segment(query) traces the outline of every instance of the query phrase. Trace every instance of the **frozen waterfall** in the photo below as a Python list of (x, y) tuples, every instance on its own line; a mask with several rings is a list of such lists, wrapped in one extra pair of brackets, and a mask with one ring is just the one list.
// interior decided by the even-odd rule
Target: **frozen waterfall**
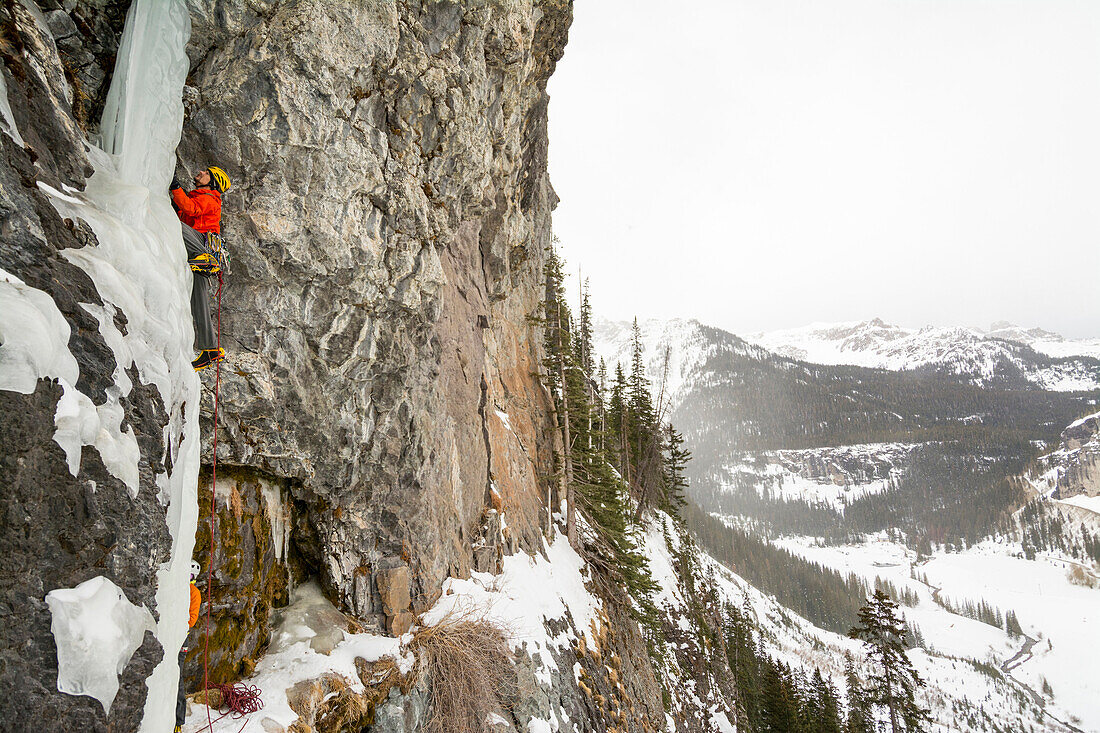
[[(157, 571), (156, 609), (159, 619), (155, 632), (165, 655), (147, 681), (148, 691), (141, 730), (151, 733), (171, 729), (178, 678), (177, 655), (187, 633), (189, 567), (197, 518), (196, 488), (200, 455), (198, 416), (200, 381), (191, 367), (193, 332), (189, 303), (191, 280), (178, 222), (167, 195), (183, 121), (182, 90), (189, 64), (184, 50), (190, 33), (190, 17), (184, 0), (136, 0), (129, 10), (101, 125), (100, 147), (89, 145), (89, 156), (95, 171), (84, 192), (56, 191), (40, 183), (62, 216), (84, 220), (96, 234), (99, 245), (62, 251), (63, 256), (89, 274), (105, 305), (84, 305), (99, 321), (101, 333), (118, 363), (106, 405), (97, 407), (74, 387), (76, 380), (53, 363), (22, 365), (42, 376), (63, 376), (65, 394), (57, 412), (57, 440), (67, 452), (73, 472), (79, 469), (80, 445), (95, 444), (111, 472), (127, 483), (136, 499), (138, 448), (132, 431), (120, 431), (121, 411), (118, 401), (134, 387), (125, 370), (134, 365), (143, 382), (157, 387), (169, 417), (165, 442), (172, 454), (172, 469), (155, 477), (172, 540), (171, 559)], [(57, 310), (50, 299), (46, 304), (35, 290), (9, 281), (13, 292), (22, 292), (28, 306)], [(126, 316), (126, 334), (113, 325), (116, 311)], [(46, 312), (40, 320), (55, 322), (54, 314)], [(81, 594), (69, 593), (64, 596), (78, 602)], [(70, 361), (60, 357), (53, 361), (67, 366)], [(67, 343), (67, 334), (53, 342)]]

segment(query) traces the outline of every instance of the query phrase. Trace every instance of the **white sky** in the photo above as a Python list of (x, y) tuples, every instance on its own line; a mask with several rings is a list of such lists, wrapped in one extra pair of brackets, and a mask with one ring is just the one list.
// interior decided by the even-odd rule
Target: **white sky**
[(569, 269), (591, 279), (595, 310), (608, 318), (689, 316), (739, 333), (877, 316), (902, 325), (988, 325), (997, 319), (1042, 326), (1072, 337), (1100, 336), (1100, 2), (1056, 0), (690, 0), (577, 0), (568, 46), (550, 83), (550, 175), (561, 201), (553, 219)]

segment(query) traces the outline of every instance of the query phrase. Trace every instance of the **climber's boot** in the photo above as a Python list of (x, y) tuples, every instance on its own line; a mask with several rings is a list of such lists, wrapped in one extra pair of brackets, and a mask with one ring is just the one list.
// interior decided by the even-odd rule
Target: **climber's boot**
[(211, 254), (205, 253), (201, 253), (188, 260), (191, 270), (202, 275), (209, 276), (217, 274), (221, 269), (220, 262)]
[(195, 371), (199, 371), (217, 362), (224, 360), (226, 356), (224, 349), (218, 348), (214, 349), (205, 349), (200, 353), (199, 357), (192, 361), (192, 365)]

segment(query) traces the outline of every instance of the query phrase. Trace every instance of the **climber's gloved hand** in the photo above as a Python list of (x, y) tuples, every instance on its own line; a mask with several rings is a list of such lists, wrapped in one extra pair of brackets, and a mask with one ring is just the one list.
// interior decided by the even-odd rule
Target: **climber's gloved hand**
[(169, 187), (169, 191), (182, 188), (182, 186), (179, 182), (177, 177), (174, 174)]

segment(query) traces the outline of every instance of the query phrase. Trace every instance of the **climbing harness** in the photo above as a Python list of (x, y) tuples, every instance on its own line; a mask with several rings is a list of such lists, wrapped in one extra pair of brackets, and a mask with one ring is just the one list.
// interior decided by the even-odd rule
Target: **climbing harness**
[(211, 251), (217, 263), (219, 272), (230, 273), (231, 258), (227, 247), (222, 237), (218, 233), (212, 232), (206, 232), (206, 242), (208, 247)]
[(203, 234), (209, 253), (201, 253), (192, 258), (188, 262), (192, 271), (201, 275), (209, 277), (223, 273), (229, 274), (231, 262), (229, 251), (223, 239), (218, 233), (207, 232)]

